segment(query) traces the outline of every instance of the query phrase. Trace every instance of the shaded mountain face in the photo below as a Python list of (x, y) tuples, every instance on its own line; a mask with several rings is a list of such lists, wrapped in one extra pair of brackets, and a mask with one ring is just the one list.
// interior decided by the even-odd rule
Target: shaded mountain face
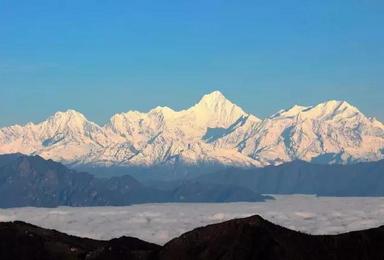
[(185, 260), (212, 259), (248, 259), (278, 260), (281, 259), (288, 260), (307, 259), (305, 260), (330, 259), (383, 259), (384, 255), (383, 245), (384, 237), (384, 226), (374, 229), (329, 236), (314, 236), (301, 233), (287, 229), (271, 223), (258, 216), (254, 216), (248, 218), (231, 220), (226, 222), (196, 229), (181, 236), (171, 241), (164, 246), (158, 255), (158, 259), (181, 259)]
[(146, 113), (131, 111), (114, 115), (106, 125), (100, 126), (88, 120), (79, 112), (72, 110), (57, 113), (40, 123), (36, 124), (30, 123), (24, 126), (16, 125), (0, 129), (0, 153), (11, 153), (38, 154), (44, 158), (78, 166), (150, 167), (186, 165), (190, 166), (213, 165), (248, 167), (275, 165), (299, 159), (324, 163), (349, 163), (363, 161), (373, 161), (384, 159), (384, 125), (375, 119), (367, 117), (356, 108), (346, 102), (333, 100), (311, 107), (297, 106), (281, 111), (263, 120), (245, 112), (226, 98), (222, 93), (216, 91), (203, 97), (197, 104), (186, 110), (175, 111), (167, 107), (157, 107)]
[(49, 207), (61, 205), (78, 206), (109, 205), (125, 205), (153, 199), (155, 200), (156, 192), (144, 187), (134, 179), (128, 176), (108, 179), (98, 179), (87, 173), (79, 173), (51, 160), (45, 160), (38, 156), (17, 155), (0, 156), (0, 207), (7, 207), (32, 206), (40, 206)]
[(0, 223), (0, 259), (36, 260), (67, 259), (113, 259), (148, 259), (152, 252), (160, 249), (160, 246), (142, 241), (136, 238), (124, 237), (118, 239), (114, 239), (110, 241), (99, 241), (90, 239), (71, 236), (52, 230), (45, 229), (22, 222), (12, 222), (8, 223)]
[(215, 184), (209, 185), (197, 183), (189, 183), (178, 184), (162, 190), (155, 187), (144, 186), (129, 175), (110, 178), (97, 178), (85, 172), (79, 173), (51, 160), (45, 160), (38, 156), (27, 156), (19, 154), (12, 155), (0, 155), (0, 207), (19, 207), (26, 206), (53, 207), (62, 205), (71, 206), (120, 206), (140, 203), (171, 202), (213, 202), (236, 201), (262, 201), (268, 197), (260, 195), (246, 188)]
[(21, 222), (0, 223), (0, 259), (87, 259), (91, 260), (106, 259), (127, 259), (156, 260), (160, 259), (205, 260), (217, 259), (238, 260), (260, 259), (267, 260), (291, 260), (304, 259), (309, 260), (332, 259), (368, 259), (372, 260), (384, 258), (384, 250), (382, 245), (384, 240), (384, 227), (335, 235), (313, 236), (290, 230), (269, 222), (258, 216), (253, 216), (248, 218), (236, 219), (221, 223), (195, 229), (172, 240), (162, 247), (157, 245), (145, 242), (135, 238), (124, 237), (107, 241), (101, 241), (71, 236), (52, 230), (45, 229)]
[(258, 193), (265, 194), (314, 194), (326, 196), (384, 196), (384, 160), (375, 162), (361, 163), (350, 165), (325, 165), (310, 163), (302, 161), (296, 161), (276, 166), (245, 170), (232, 168), (210, 174), (203, 175), (195, 179), (197, 182), (223, 185), (229, 184), (250, 189)]

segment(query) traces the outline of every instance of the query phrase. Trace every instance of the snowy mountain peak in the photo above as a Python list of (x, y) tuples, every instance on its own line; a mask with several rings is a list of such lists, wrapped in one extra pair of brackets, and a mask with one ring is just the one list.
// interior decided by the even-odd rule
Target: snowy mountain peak
[(72, 109), (56, 113), (41, 123), (0, 128), (0, 153), (10, 153), (19, 152), (27, 154), (37, 154), (43, 157), (67, 163), (77, 164), (134, 166), (169, 165), (177, 163), (199, 164), (201, 163), (243, 166), (261, 166), (281, 163), (298, 159), (309, 161), (314, 160), (332, 162), (370, 161), (384, 159), (384, 125), (376, 119), (366, 117), (355, 107), (344, 101), (331, 100), (314, 106), (302, 106), (296, 105), (288, 109), (280, 111), (267, 119), (261, 120), (254, 116), (245, 112), (238, 106), (230, 101), (219, 91), (215, 91), (202, 97), (200, 101), (191, 108), (180, 111), (175, 111), (168, 107), (156, 107), (146, 113), (131, 111), (114, 115), (106, 125), (102, 127), (86, 119), (84, 115)]
[(202, 97), (200, 102), (213, 103), (222, 101), (226, 100), (226, 97), (221, 93), (223, 92), (218, 91), (214, 91), (210, 93), (205, 95)]
[(364, 116), (357, 108), (349, 104), (349, 103), (345, 101), (329, 100), (331, 101), (324, 102), (317, 105), (305, 111), (305, 116), (320, 119), (329, 120), (339, 118), (349, 118), (358, 115)]
[(211, 128), (218, 128), (216, 127), (226, 128), (236, 122), (239, 118), (248, 116), (248, 114), (241, 109), (241, 108), (230, 101), (219, 91), (215, 91), (211, 93), (203, 96), (197, 104), (184, 112), (191, 115), (197, 120), (198, 124), (202, 124)]
[(275, 114), (270, 117), (273, 118), (280, 118), (291, 117), (295, 117), (302, 112), (311, 107), (302, 106), (298, 105), (295, 105), (288, 109), (281, 110)]
[(81, 113), (77, 111), (72, 109), (67, 109), (69, 110), (63, 111), (65, 112), (61, 111), (56, 112), (53, 116), (50, 117), (50, 119), (58, 119), (75, 120), (86, 120), (85, 116)]
[(330, 100), (322, 103), (321, 103), (314, 107), (314, 108), (318, 107), (317, 108), (325, 109), (329, 111), (334, 110), (332, 111), (350, 109), (357, 110), (357, 109), (346, 101), (336, 100)]
[(234, 104), (229, 100), (219, 91), (215, 91), (211, 93), (203, 96), (199, 102), (194, 106), (197, 107), (216, 110), (222, 108), (230, 108), (235, 107), (240, 108)]
[(353, 116), (359, 115), (364, 116), (357, 108), (351, 105), (345, 101), (331, 100), (319, 104), (315, 106), (308, 106), (310, 107), (305, 106), (295, 105), (289, 109), (282, 110), (272, 116), (271, 119), (296, 117), (302, 119), (330, 120), (338, 118), (349, 118)]
[(243, 115), (247, 115), (240, 107), (233, 103), (225, 97), (222, 93), (218, 91), (215, 91), (211, 93), (203, 96), (199, 102), (194, 106), (190, 109), (195, 110), (201, 109), (205, 112), (234, 112), (238, 113), (239, 117)]
[(149, 111), (149, 114), (160, 114), (166, 117), (176, 116), (177, 112), (170, 108), (165, 106), (159, 106)]
[(83, 129), (86, 124), (90, 124), (92, 123), (88, 121), (84, 115), (79, 112), (75, 111), (76, 110), (69, 109), (69, 110), (62, 112), (60, 111), (51, 116), (45, 121), (40, 124), (42, 128), (55, 129), (61, 129), (61, 131), (66, 128), (72, 128)]

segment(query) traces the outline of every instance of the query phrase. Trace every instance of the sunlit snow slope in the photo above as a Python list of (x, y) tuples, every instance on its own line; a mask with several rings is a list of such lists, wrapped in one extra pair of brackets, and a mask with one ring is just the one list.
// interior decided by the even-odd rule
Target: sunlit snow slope
[(178, 112), (166, 107), (157, 107), (146, 113), (131, 111), (114, 115), (106, 125), (100, 126), (88, 120), (79, 112), (72, 110), (57, 113), (38, 124), (30, 123), (23, 126), (16, 125), (0, 129), (0, 153), (14, 153), (37, 154), (47, 159), (78, 165), (109, 166), (145, 166), (185, 164), (189, 165), (214, 164), (247, 167), (273, 165), (298, 159), (326, 163), (350, 163), (360, 161), (376, 161), (384, 158), (384, 125), (376, 119), (367, 117), (356, 108), (344, 101), (328, 101), (312, 107), (295, 106), (278, 112), (270, 117), (262, 120), (245, 112), (226, 98), (218, 90), (205, 96), (193, 107)]

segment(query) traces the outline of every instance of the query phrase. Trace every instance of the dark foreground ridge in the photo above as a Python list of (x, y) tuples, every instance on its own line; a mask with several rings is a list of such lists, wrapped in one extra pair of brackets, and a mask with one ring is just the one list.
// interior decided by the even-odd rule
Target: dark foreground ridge
[(129, 237), (124, 237), (117, 239), (113, 239), (109, 241), (101, 241), (85, 238), (81, 238), (64, 234), (54, 230), (50, 230), (42, 228), (22, 222), (21, 221), (0, 223), (0, 259), (34, 259), (32, 260), (65, 259), (149, 259), (151, 253), (158, 251), (161, 247), (157, 245), (142, 241), (138, 239)]
[(290, 230), (271, 223), (258, 216), (253, 216), (247, 218), (231, 220), (223, 223), (202, 227), (186, 233), (179, 237), (172, 240), (162, 247), (157, 245), (145, 242), (135, 238), (124, 237), (107, 241), (101, 241), (71, 236), (52, 230), (45, 229), (22, 222), (14, 222), (0, 223), (0, 259), (90, 259), (141, 259), (145, 260), (174, 259), (186, 260), (191, 259), (235, 259), (239, 260), (252, 259), (275, 260), (283, 259), (288, 260), (349, 259), (384, 259), (384, 226), (372, 229), (347, 233), (338, 235), (314, 236)]

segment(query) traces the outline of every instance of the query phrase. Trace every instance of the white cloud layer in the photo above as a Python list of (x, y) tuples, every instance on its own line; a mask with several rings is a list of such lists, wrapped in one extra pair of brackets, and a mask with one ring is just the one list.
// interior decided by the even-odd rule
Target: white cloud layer
[(276, 200), (267, 202), (249, 203), (208, 203), (186, 204), (148, 204), (123, 207), (104, 207), (82, 208), (62, 207), (50, 209), (44, 208), (24, 208), (0, 209), (0, 221), (7, 221), (20, 220), (48, 228), (56, 229), (63, 232), (79, 236), (100, 239), (109, 239), (125, 235), (136, 237), (155, 243), (162, 244), (179, 235), (194, 228), (235, 218), (258, 214), (271, 221), (289, 228), (313, 234), (334, 234), (384, 225), (384, 197), (367, 198), (348, 198), (320, 197), (296, 195), (276, 196)]

